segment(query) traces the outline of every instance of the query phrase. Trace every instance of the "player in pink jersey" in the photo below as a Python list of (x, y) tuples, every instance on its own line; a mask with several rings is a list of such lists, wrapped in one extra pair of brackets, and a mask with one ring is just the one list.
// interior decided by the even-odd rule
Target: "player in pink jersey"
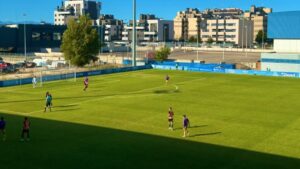
[(21, 137), (21, 141), (24, 141), (25, 137), (26, 134), (26, 141), (29, 141), (30, 139), (29, 132), (30, 126), (30, 122), (28, 118), (26, 117), (25, 116), (23, 123), (23, 127)]
[(172, 107), (170, 107), (168, 112), (168, 116), (169, 128), (171, 130), (173, 130), (174, 118), (174, 113), (172, 109)]

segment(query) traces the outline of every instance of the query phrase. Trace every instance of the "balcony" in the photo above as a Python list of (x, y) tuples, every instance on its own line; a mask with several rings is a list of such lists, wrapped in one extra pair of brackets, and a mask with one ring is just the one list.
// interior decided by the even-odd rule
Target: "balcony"
[(157, 35), (157, 32), (144, 32), (145, 35)]

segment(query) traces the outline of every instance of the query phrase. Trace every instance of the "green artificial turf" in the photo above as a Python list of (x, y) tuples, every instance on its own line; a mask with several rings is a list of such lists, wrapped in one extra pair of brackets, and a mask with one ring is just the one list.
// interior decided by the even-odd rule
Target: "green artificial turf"
[[(89, 77), (90, 85), (87, 92), (83, 92), (83, 79), (58, 81), (45, 83), (42, 87), (33, 89), (31, 85), (18, 86), (0, 89), (0, 116), (4, 116), (7, 122), (7, 138), (5, 142), (0, 141), (0, 169), (9, 169), (112, 169), (116, 168), (121, 169), (201, 169), (232, 168), (236, 169), (277, 168), (297, 169), (300, 165), (300, 79), (198, 73), (175, 71), (148, 70)], [(19, 142), (24, 115), (31, 119), (31, 140), (27, 142)], [(182, 138), (182, 114), (187, 115), (191, 122), (190, 137)], [(53, 112), (43, 113), (45, 94), (48, 90), (53, 95)], [(173, 107), (175, 115), (175, 131), (168, 130), (167, 113), (169, 105)], [(167, 86), (164, 79), (167, 73), (172, 78)]]

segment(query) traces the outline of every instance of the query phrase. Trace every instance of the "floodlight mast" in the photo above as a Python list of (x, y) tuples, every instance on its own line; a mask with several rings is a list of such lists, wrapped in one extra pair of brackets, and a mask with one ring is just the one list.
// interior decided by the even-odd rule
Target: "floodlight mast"
[(136, 56), (137, 40), (136, 24), (136, 0), (133, 0), (133, 26), (132, 41), (132, 66), (135, 67), (136, 65)]

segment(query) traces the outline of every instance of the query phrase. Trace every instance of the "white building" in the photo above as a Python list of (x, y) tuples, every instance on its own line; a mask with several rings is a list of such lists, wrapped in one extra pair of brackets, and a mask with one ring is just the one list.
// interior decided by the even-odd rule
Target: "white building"
[(274, 39), (274, 51), (277, 53), (263, 53), (261, 56), (261, 70), (266, 71), (289, 72), (300, 72), (300, 15), (300, 11), (294, 11), (290, 12), (278, 12), (269, 14), (268, 21), (268, 37)]
[(253, 39), (253, 22), (249, 20), (242, 19), (236, 18), (224, 18), (220, 19), (210, 19), (202, 20), (201, 23), (201, 32), (200, 34), (202, 41), (206, 42), (210, 37), (215, 42), (222, 42), (231, 43), (237, 45), (241, 47), (251, 47)]
[(82, 15), (86, 15), (88, 14), (91, 19), (94, 20), (98, 19), (100, 15), (101, 5), (101, 3), (96, 1), (88, 0), (65, 0), (60, 7), (58, 6), (56, 10), (54, 12), (54, 24), (57, 25), (66, 25), (69, 19), (71, 18), (75, 18), (75, 19)]
[[(151, 19), (144, 21), (142, 25), (139, 20), (137, 23), (138, 26), (136, 27), (137, 33), (137, 40), (140, 42), (161, 42), (172, 41), (174, 38), (174, 26), (173, 21), (157, 19)], [(125, 26), (123, 31), (122, 34), (122, 40), (125, 41), (131, 41), (132, 39), (132, 30), (133, 30), (132, 26)]]
[(154, 42), (152, 41), (161, 42), (172, 41), (174, 37), (174, 21), (156, 19), (154, 20), (148, 20), (148, 31), (147, 29), (144, 33), (144, 40), (147, 41)]

